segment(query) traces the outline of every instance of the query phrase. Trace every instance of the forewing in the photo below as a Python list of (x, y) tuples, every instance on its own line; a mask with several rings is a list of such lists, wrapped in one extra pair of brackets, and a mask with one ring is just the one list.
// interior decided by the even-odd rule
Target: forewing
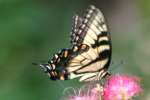
[[(102, 13), (99, 9), (94, 6), (90, 6), (87, 10), (83, 18), (82, 22), (75, 33), (76, 34), (75, 36), (74, 43), (78, 45), (83, 44), (88, 44), (90, 46), (93, 44), (95, 44), (95, 41), (99, 39), (100, 38), (98, 38), (101, 33), (103, 32), (107, 32), (107, 27), (105, 23), (104, 17)], [(108, 32), (107, 35), (109, 35)]]
[[(86, 44), (88, 47), (89, 45), (89, 50), (81, 53), (77, 55), (72, 59), (69, 62), (67, 69), (69, 73), (73, 73), (74, 75), (78, 76), (82, 75), (81, 80), (92, 79), (94, 79), (97, 74), (94, 74), (98, 72), (100, 73), (108, 68), (111, 58), (111, 42), (110, 35), (107, 28), (104, 17), (100, 10), (94, 7), (95, 6), (90, 6), (85, 14), (82, 22), (75, 33), (75, 36), (73, 41), (74, 45), (80, 46), (81, 48), (81, 45)], [(71, 78), (73, 77), (71, 76), (70, 76)]]

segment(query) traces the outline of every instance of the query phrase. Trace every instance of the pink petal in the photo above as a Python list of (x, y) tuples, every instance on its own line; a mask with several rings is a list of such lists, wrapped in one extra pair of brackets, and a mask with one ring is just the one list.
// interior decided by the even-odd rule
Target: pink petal
[(113, 76), (112, 76), (109, 78), (107, 83), (105, 84), (104, 89), (104, 100), (120, 100), (124, 99), (126, 100), (130, 98), (131, 98), (137, 94), (139, 94), (142, 90), (139, 84), (139, 79), (137, 77), (126, 75), (115, 75)]

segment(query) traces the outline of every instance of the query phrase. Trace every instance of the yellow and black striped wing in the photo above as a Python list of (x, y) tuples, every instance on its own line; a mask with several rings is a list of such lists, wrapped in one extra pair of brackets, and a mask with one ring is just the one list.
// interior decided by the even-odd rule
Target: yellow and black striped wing
[(40, 64), (40, 65), (49, 76), (51, 80), (62, 80), (73, 79), (79, 77), (80, 77), (80, 81), (89, 81), (98, 80), (102, 78), (107, 74), (107, 70), (109, 66), (111, 58), (111, 42), (110, 35), (107, 28), (104, 17), (100, 10), (94, 6), (90, 6), (87, 10), (83, 17), (81, 17), (77, 15), (74, 16), (73, 21), (73, 26), (71, 34), (71, 43), (72, 47), (68, 49), (63, 49), (59, 52), (54, 55), (48, 62), (47, 64)]
[[(84, 81), (97, 80), (97, 78), (100, 78), (104, 76), (110, 63), (111, 57), (111, 42), (110, 35), (108, 31), (107, 25), (106, 25), (104, 17), (100, 10), (94, 6), (90, 6), (87, 10), (78, 27), (74, 28), (76, 31), (75, 30), (73, 34), (72, 42), (74, 46), (75, 50), (73, 49), (74, 52), (78, 52), (78, 50), (84, 46), (88, 47), (88, 50), (86, 50), (73, 57), (69, 62), (68, 67), (66, 68), (67, 70), (70, 74), (70, 79), (77, 77), (81, 77), (80, 80), (80, 81)], [(77, 23), (79, 23), (78, 21)]]

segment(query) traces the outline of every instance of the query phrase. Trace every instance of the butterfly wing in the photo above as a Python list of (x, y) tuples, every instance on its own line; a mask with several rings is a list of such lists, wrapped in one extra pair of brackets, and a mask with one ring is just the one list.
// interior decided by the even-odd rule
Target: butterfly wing
[(89, 81), (95, 79), (97, 75), (100, 75), (102, 78), (102, 76), (107, 69), (109, 65), (111, 58), (111, 42), (110, 35), (106, 26), (104, 17), (100, 10), (93, 6), (90, 6), (87, 10), (87, 11), (83, 18), (81, 23), (77, 28), (74, 34), (75, 34), (73, 38), (73, 42), (72, 42), (75, 47), (76, 45), (78, 49), (82, 48), (82, 46), (88, 46), (89, 48), (88, 50), (77, 55), (70, 60), (67, 69), (67, 71), (72, 74), (70, 74), (70, 78), (73, 78), (81, 76), (80, 81)]
[(53, 56), (53, 58), (48, 61), (48, 64), (40, 64), (41, 68), (42, 67), (52, 80), (63, 80), (72, 79), (77, 77), (81, 77), (79, 81), (88, 81), (97, 80), (97, 78), (101, 79), (105, 74), (110, 62), (111, 56), (111, 44), (110, 35), (107, 29), (107, 27), (105, 23), (104, 17), (100, 10), (93, 6), (90, 6), (87, 10), (85, 14), (82, 18), (77, 15), (74, 18), (73, 26), (71, 34), (71, 42), (73, 46), (72, 48), (68, 49), (64, 49), (62, 50), (58, 53)]
[[(73, 18), (73, 22), (71, 36), (71, 40), (74, 42), (70, 42), (74, 45), (87, 44), (90, 46), (91, 44), (95, 44), (95, 40), (98, 40), (98, 38), (101, 34), (103, 32), (107, 32), (107, 25), (106, 25), (104, 17), (102, 13), (99, 9), (92, 5), (87, 9), (86, 13), (85, 13), (83, 18), (82, 18), (77, 15), (76, 14)], [(106, 34), (110, 39), (110, 37), (108, 33)]]
[(82, 21), (82, 19), (83, 18), (79, 17), (79, 15), (75, 14), (77, 15), (73, 16), (72, 29), (71, 33), (70, 31), (71, 35), (70, 33), (71, 40), (71, 44), (75, 44), (75, 42), (74, 41), (77, 34), (76, 34), (78, 30), (80, 25), (81, 25)]

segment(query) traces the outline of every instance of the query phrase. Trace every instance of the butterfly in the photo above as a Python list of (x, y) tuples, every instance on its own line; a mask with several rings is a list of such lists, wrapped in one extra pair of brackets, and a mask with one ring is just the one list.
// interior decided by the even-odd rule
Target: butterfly
[(71, 33), (71, 46), (70, 48), (66, 48), (61, 50), (57, 53), (45, 64), (40, 64), (40, 65), (48, 75), (51, 80), (67, 80), (71, 79), (78, 78), (80, 82), (84, 82), (100, 80), (106, 76), (109, 75), (108, 70), (109, 65), (111, 60), (111, 52), (112, 50), (110, 33), (108, 32), (108, 28), (105, 21), (104, 17), (102, 13), (99, 9), (92, 5), (90, 5), (85, 12), (86, 13), (82, 16), (76, 15), (73, 17), (73, 21)]

